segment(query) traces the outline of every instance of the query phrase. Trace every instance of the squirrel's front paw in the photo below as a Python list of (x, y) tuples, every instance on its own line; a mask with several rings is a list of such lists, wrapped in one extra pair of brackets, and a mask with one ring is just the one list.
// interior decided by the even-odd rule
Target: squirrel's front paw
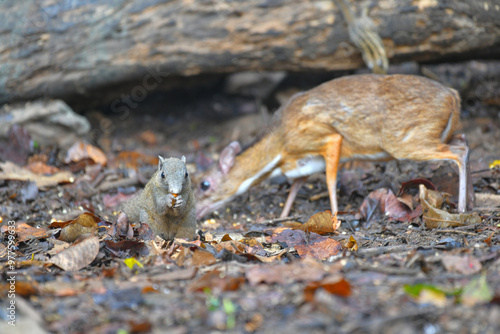
[(173, 202), (173, 206), (171, 207), (175, 208), (178, 208), (182, 206), (184, 202), (184, 201), (181, 195), (177, 195), (179, 196), (175, 197), (175, 202)]
[(167, 196), (167, 206), (171, 207), (172, 208), (179, 208), (184, 202), (181, 195), (169, 193)]

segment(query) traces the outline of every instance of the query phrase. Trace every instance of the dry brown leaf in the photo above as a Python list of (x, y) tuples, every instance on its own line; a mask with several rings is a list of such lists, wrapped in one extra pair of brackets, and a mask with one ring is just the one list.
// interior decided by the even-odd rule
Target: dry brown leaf
[(125, 194), (121, 192), (117, 192), (119, 193), (113, 195), (111, 194), (105, 194), (103, 197), (103, 202), (106, 208), (117, 208), (120, 204), (125, 202), (135, 196), (137, 194)]
[(219, 270), (215, 270), (208, 272), (194, 281), (187, 289), (192, 292), (197, 291), (202, 291), (206, 288), (210, 289), (210, 290), (219, 292), (224, 291), (234, 291), (239, 289), (240, 285), (244, 283), (244, 277), (239, 277), (229, 276), (220, 272)]
[(52, 238), (46, 240), (48, 241), (54, 245), (54, 246), (51, 250), (47, 252), (49, 255), (53, 256), (65, 249), (69, 248), (71, 245), (70, 243), (56, 239)]
[(336, 226), (336, 217), (332, 216), (331, 211), (323, 211), (325, 212), (320, 212), (313, 215), (306, 223), (301, 225), (298, 229), (305, 231), (313, 232), (322, 235), (335, 232), (334, 225)]
[(210, 265), (216, 263), (216, 258), (210, 253), (206, 251), (200, 250), (195, 250), (192, 257), (191, 262), (192, 266), (205, 266)]
[(141, 321), (137, 320), (137, 321), (129, 319), (127, 322), (128, 326), (131, 333), (146, 333), (151, 332), (152, 328), (152, 326), (150, 322), (146, 320)]
[(145, 243), (141, 241), (133, 240), (121, 240), (117, 242), (110, 240), (105, 240), (104, 242), (106, 250), (107, 250), (117, 257), (124, 258), (136, 256), (138, 257), (145, 256), (149, 254), (149, 250)]
[(273, 235), (267, 240), (272, 243), (279, 242), (284, 242), (289, 247), (294, 247), (301, 257), (311, 257), (317, 259), (325, 259), (333, 255), (335, 255), (342, 250), (342, 245), (336, 240), (314, 233), (307, 233), (301, 230), (294, 230), (287, 228), (275, 228)]
[[(29, 297), (33, 295), (37, 295), (39, 293), (38, 284), (36, 281), (32, 282), (15, 280), (15, 294), (18, 295), (25, 297)], [(10, 283), (6, 283), (4, 284), (0, 284), (0, 295), (5, 296), (7, 296), (9, 291), (11, 288)]]
[[(15, 234), (17, 235), (19, 242), (23, 242), (28, 240), (35, 239), (47, 238), (53, 235), (52, 234), (51, 231), (44, 227), (36, 228), (29, 225), (23, 222), (21, 222), (16, 224), (15, 230)], [(1, 229), (2, 234), (7, 232), (8, 226), (4, 224)]]
[(328, 292), (332, 294), (338, 295), (343, 297), (347, 297), (351, 295), (351, 287), (348, 281), (346, 281), (344, 277), (340, 275), (331, 275), (320, 281), (316, 281), (308, 283), (304, 290), (304, 298), (307, 302), (311, 302), (314, 300), (314, 296), (315, 292), (318, 288), (322, 288)]
[(190, 267), (192, 268), (181, 269), (169, 272), (167, 272), (148, 277), (150, 279), (155, 282), (171, 281), (180, 280), (189, 280), (193, 278), (196, 274), (198, 270), (198, 269), (194, 267)]
[(77, 271), (92, 263), (99, 251), (99, 240), (96, 236), (92, 236), (87, 238), (80, 242), (75, 244), (68, 248), (62, 251), (46, 262), (54, 264), (57, 266), (66, 271)]
[(61, 223), (67, 225), (62, 228), (59, 239), (71, 243), (78, 239), (81, 235), (93, 232), (97, 230), (100, 219), (96, 216), (87, 212), (82, 214), (74, 220), (67, 222)]
[(262, 325), (264, 321), (264, 316), (260, 313), (254, 313), (249, 320), (245, 322), (244, 328), (246, 332), (248, 332), (252, 333), (257, 331)]
[(442, 262), (447, 271), (455, 273), (458, 273), (466, 275), (470, 275), (475, 274), (481, 271), (482, 267), (481, 262), (476, 258), (472, 256), (468, 255), (462, 256), (450, 255), (446, 255), (442, 258)]
[(55, 186), (61, 183), (70, 183), (74, 182), (74, 177), (72, 173), (68, 171), (62, 171), (49, 176), (43, 175), (39, 175), (34, 173), (29, 170), (19, 166), (9, 161), (0, 162), (0, 180), (9, 180), (28, 181), (32, 181), (36, 183), (37, 188), (42, 190), (51, 187)]
[(51, 175), (56, 173), (60, 171), (57, 167), (49, 165), (41, 161), (33, 161), (28, 164), (26, 168), (30, 171), (36, 174), (41, 175)]
[(85, 291), (88, 291), (87, 283), (83, 281), (69, 282), (67, 281), (53, 280), (40, 285), (40, 291), (42, 295), (52, 295), (60, 297), (66, 297), (78, 295)]
[[(193, 251), (188, 248), (190, 247), (180, 247), (179, 251), (170, 257), (175, 260), (176, 264), (181, 267), (184, 266), (189, 266), (191, 257), (192, 257)], [(174, 243), (173, 248), (175, 245)]]
[(339, 254), (337, 253), (343, 249), (341, 243), (333, 239), (327, 238), (325, 237), (320, 239), (318, 238), (314, 241), (307, 244), (294, 246), (299, 256), (303, 258), (307, 257), (311, 257), (315, 259), (324, 260), (330, 257)]
[(2, 243), (1, 245), (0, 243), (0, 259), (4, 259), (3, 258), (8, 256), (8, 251), (7, 246)]
[(404, 203), (398, 199), (390, 189), (384, 188), (380, 188), (371, 192), (364, 200), (359, 210), (368, 223), (378, 220), (380, 220), (386, 217), (400, 221), (410, 221), (422, 213), (417, 208), (413, 211)]
[(285, 284), (299, 281), (303, 282), (318, 281), (328, 274), (324, 267), (319, 263), (311, 259), (304, 259), (306, 260), (297, 261), (289, 264), (269, 265), (256, 265), (247, 269), (245, 274), (249, 284), (254, 285), (262, 283), (272, 284), (274, 283), (281, 284)]
[[(289, 228), (283, 227), (279, 227), (274, 230), (272, 236), (266, 238), (266, 242), (271, 243), (282, 242), (286, 243), (288, 247), (292, 247), (298, 244), (305, 244), (307, 236), (305, 232), (301, 230), (294, 230)], [(313, 234), (316, 235), (318, 234)]]
[(346, 249), (350, 251), (357, 251), (359, 247), (357, 242), (355, 238), (352, 235), (348, 238), (350, 239), (345, 240), (342, 242), (342, 246)]
[(435, 202), (436, 195), (432, 195), (435, 191), (426, 189), (424, 185), (420, 185), (419, 188), (420, 203), (423, 211), (423, 218), (426, 228), (432, 229), (433, 228), (455, 227), (480, 223), (481, 219), (477, 212), (454, 214), (433, 207), (427, 200), (432, 197), (432, 201)]
[(231, 240), (229, 241), (223, 241), (217, 244), (212, 245), (217, 251), (218, 252), (222, 250), (222, 249), (226, 249), (232, 253), (238, 254), (245, 253), (247, 248), (246, 248), (245, 244), (242, 243), (237, 241)]
[(66, 163), (77, 162), (88, 159), (92, 160), (95, 163), (104, 166), (107, 164), (107, 158), (103, 151), (98, 148), (94, 146), (80, 141), (73, 144), (68, 150), (65, 160)]
[(158, 165), (158, 157), (154, 156), (147, 155), (139, 152), (133, 151), (121, 151), (117, 156), (111, 163), (113, 167), (128, 168), (138, 169), (138, 167), (145, 165)]
[(157, 144), (158, 140), (156, 135), (153, 131), (149, 130), (146, 130), (139, 135), (139, 139), (145, 143), (151, 146), (153, 146)]

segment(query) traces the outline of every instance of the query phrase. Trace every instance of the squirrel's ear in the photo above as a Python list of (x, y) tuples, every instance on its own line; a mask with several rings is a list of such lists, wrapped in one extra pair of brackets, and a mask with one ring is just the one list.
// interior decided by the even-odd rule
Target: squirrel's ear
[(241, 152), (241, 146), (238, 141), (233, 141), (225, 148), (223, 150), (220, 155), (219, 160), (219, 167), (221, 171), (225, 174), (229, 174), (228, 173), (234, 164), (236, 155)]
[(158, 169), (161, 169), (161, 167), (165, 159), (161, 156), (158, 156), (159, 160)]
[(185, 163), (186, 163), (186, 159), (185, 156), (182, 156), (181, 161)]

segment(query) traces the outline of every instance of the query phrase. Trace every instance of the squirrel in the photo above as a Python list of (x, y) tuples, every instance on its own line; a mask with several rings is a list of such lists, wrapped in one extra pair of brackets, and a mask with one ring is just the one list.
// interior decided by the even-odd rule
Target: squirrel
[[(186, 159), (171, 158), (165, 159), (159, 155), (159, 160), (158, 169), (147, 183), (143, 191), (139, 193), (129, 201), (125, 202), (119, 215), (118, 220), (127, 218), (130, 223), (146, 223), (155, 234), (166, 240), (171, 240), (175, 237), (186, 238), (194, 238), (196, 231), (196, 219), (195, 200), (193, 192), (191, 188), (191, 181), (185, 163)], [(124, 213), (127, 217), (122, 217)]]
[(363, 59), (369, 68), (373, 73), (386, 74), (389, 66), (385, 49), (380, 36), (376, 30), (375, 23), (367, 15), (367, 9), (365, 6), (362, 17), (356, 17), (350, 7), (348, 2), (345, 0), (334, 0), (334, 2), (340, 10), (344, 18), (348, 25), (348, 33), (351, 40), (361, 51)]

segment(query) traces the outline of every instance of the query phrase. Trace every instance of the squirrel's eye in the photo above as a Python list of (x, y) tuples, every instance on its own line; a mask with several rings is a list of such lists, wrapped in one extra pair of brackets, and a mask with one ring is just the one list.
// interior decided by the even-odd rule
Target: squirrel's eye
[(200, 184), (200, 187), (202, 191), (205, 191), (209, 189), (210, 187), (210, 182), (206, 181), (202, 181)]
[(185, 177), (186, 178), (188, 178), (188, 172), (186, 170)]
[(165, 177), (165, 173), (163, 171), (161, 174), (162, 179), (166, 178)]

